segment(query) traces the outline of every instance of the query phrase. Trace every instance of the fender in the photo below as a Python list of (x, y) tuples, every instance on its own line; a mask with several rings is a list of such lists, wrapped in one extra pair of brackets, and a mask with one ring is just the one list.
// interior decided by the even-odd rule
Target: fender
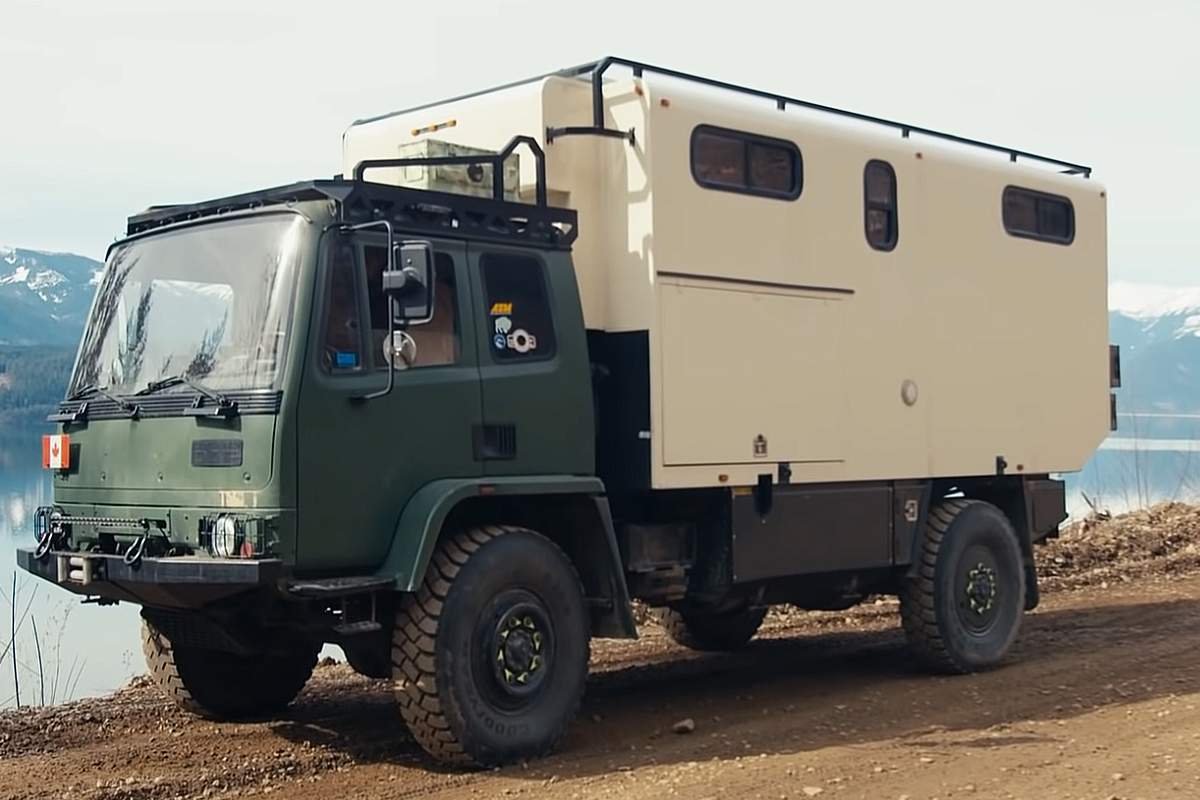
[(607, 578), (604, 589), (612, 606), (602, 617), (595, 635), (636, 637), (630, 599), (603, 482), (595, 477), (560, 475), (442, 479), (428, 483), (414, 494), (402, 511), (387, 555), (375, 574), (393, 580), (395, 589), (404, 592), (416, 591), (420, 586), (445, 522), (456, 506), (468, 499), (483, 497), (525, 497), (575, 495), (589, 498), (595, 506), (596, 518), (604, 541), (596, 549), (606, 554)]

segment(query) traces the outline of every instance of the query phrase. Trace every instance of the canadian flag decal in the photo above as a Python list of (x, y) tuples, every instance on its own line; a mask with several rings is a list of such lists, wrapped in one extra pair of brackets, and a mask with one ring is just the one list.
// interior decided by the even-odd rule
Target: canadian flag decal
[(70, 436), (65, 435), (44, 435), (42, 441), (42, 455), (43, 467), (47, 469), (59, 469), (64, 470), (70, 468)]

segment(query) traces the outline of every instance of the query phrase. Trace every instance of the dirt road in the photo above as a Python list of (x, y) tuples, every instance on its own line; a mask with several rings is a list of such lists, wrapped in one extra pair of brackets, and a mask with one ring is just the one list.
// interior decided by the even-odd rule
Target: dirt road
[[(1041, 609), (1028, 617), (1020, 645), (1008, 665), (992, 673), (962, 678), (927, 677), (908, 666), (890, 602), (836, 615), (795, 614), (776, 619), (748, 650), (732, 656), (696, 656), (678, 649), (653, 630), (638, 644), (600, 643), (584, 709), (561, 754), (541, 762), (484, 773), (445, 772), (423, 758), (397, 718), (386, 683), (365, 681), (342, 667), (323, 667), (287, 716), (251, 724), (212, 724), (187, 717), (141, 682), (109, 698), (0, 716), (0, 798), (85, 798), (96, 800), (279, 795), (288, 798), (512, 797), (563, 798), (805, 798), (1200, 798), (1200, 577), (1160, 577), (1052, 594)], [(674, 734), (672, 724), (687, 717), (695, 721), (694, 733)]]

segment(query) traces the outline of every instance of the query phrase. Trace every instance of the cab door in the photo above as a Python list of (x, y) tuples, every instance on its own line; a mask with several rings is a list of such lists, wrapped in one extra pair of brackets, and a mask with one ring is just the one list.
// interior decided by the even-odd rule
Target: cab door
[(476, 433), (476, 454), (488, 476), (571, 474), (595, 475), (593, 402), (590, 365), (577, 284), (569, 253), (472, 242), (468, 248), (477, 313), (478, 345), (482, 383), (483, 424)]
[(481, 463), (474, 458), (472, 434), (481, 423), (481, 398), (474, 315), (466, 311), (472, 307), (465, 245), (459, 242), (434, 240), (435, 308), (432, 322), (409, 329), (417, 348), (410, 367), (397, 369), (391, 394), (364, 401), (361, 396), (385, 388), (389, 376), (383, 346), (388, 330), (388, 306), (380, 282), (386, 259), (386, 237), (328, 232), (325, 237), (298, 413), (298, 521), (297, 568), (311, 572), (376, 567), (387, 555), (401, 510), (416, 491), (434, 479), (481, 475)]

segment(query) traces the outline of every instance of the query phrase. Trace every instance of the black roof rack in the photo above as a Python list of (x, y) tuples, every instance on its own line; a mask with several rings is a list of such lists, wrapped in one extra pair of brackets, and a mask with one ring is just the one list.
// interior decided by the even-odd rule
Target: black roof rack
[(329, 200), (336, 204), (338, 220), (350, 224), (386, 218), (403, 231), (438, 236), (512, 242), (559, 249), (569, 248), (578, 235), (577, 213), (573, 210), (553, 207), (545, 204), (533, 205), (485, 197), (432, 191), (354, 180), (333, 179), (301, 182), (193, 204), (155, 207), (128, 219), (127, 234), (131, 236), (148, 233), (166, 226), (218, 217), (228, 213), (291, 205), (310, 200)]
[(1060, 167), (1064, 173), (1091, 177), (1092, 167), (988, 142), (969, 138), (924, 127), (816, 103), (619, 57), (607, 57), (600, 60), (560, 70), (486, 90), (357, 121), (355, 125), (364, 124), (400, 114), (466, 99), (542, 80), (553, 76), (576, 77), (590, 77), (592, 85), (592, 126), (549, 127), (546, 132), (547, 144), (565, 135), (598, 135), (634, 141), (634, 132), (610, 128), (605, 125), (603, 101), (603, 77), (612, 66), (629, 68), (636, 78), (650, 73), (770, 100), (782, 111), (791, 106), (832, 114), (867, 123), (898, 129), (904, 139), (916, 134), (975, 148), (1006, 154), (1012, 162), (1023, 159)]

